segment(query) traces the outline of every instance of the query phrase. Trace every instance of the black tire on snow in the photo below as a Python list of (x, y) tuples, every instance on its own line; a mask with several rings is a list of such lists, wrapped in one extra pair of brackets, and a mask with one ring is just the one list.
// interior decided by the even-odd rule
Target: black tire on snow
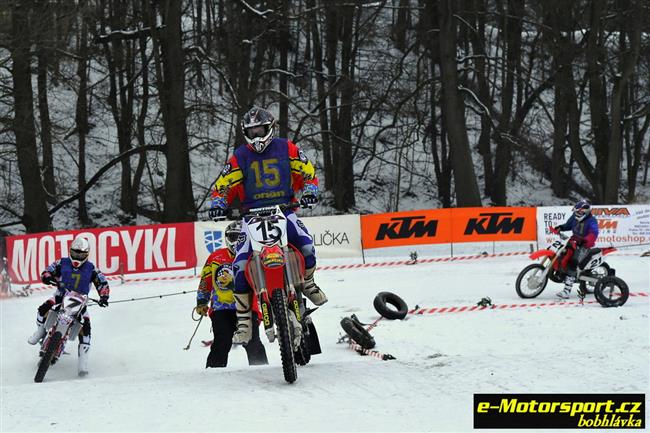
[(61, 332), (55, 332), (49, 340), (48, 345), (44, 352), (38, 365), (37, 373), (36, 374), (34, 380), (37, 383), (41, 383), (43, 380), (50, 365), (55, 352), (59, 346), (62, 336)]
[[(595, 284), (588, 284), (584, 281), (580, 281), (579, 285), (580, 289), (584, 293), (593, 294), (595, 289)], [(606, 263), (602, 263), (602, 264), (591, 271), (592, 273), (598, 269), (601, 268), (605, 270), (604, 274), (598, 273), (595, 275), (609, 276), (611, 270), (610, 266)]]
[(274, 317), (274, 321), (278, 329), (278, 343), (280, 348), (283, 371), (285, 380), (289, 383), (294, 383), (297, 379), (297, 370), (294, 355), (293, 343), (287, 308), (287, 299), (283, 290), (275, 290), (272, 296), (272, 306)]
[[(619, 307), (625, 304), (629, 296), (629, 289), (626, 283), (621, 279), (615, 276), (607, 276), (602, 278), (596, 283), (594, 293), (596, 300), (604, 307)], [(609, 293), (605, 292), (606, 288), (616, 286), (620, 292), (620, 297), (613, 299), (611, 298), (612, 292), (610, 289)]]
[[(391, 320), (400, 320), (405, 318), (408, 312), (408, 307), (405, 301), (397, 295), (391, 292), (381, 292), (376, 295), (373, 303), (374, 307), (379, 314), (385, 318)], [(394, 308), (389, 307), (388, 304), (392, 305)]]
[(366, 329), (358, 322), (348, 317), (346, 317), (341, 320), (340, 324), (343, 329), (352, 340), (353, 340), (363, 348), (368, 350), (374, 348), (376, 343), (374, 339)]
[(516, 280), (515, 288), (517, 293), (519, 297), (526, 299), (534, 298), (541, 294), (545, 288), (548, 282), (548, 278), (545, 278), (544, 282), (536, 290), (532, 291), (523, 291), (521, 286), (524, 276), (532, 270), (537, 269), (542, 272), (546, 269), (541, 264), (537, 263), (533, 263), (525, 267), (519, 274)]

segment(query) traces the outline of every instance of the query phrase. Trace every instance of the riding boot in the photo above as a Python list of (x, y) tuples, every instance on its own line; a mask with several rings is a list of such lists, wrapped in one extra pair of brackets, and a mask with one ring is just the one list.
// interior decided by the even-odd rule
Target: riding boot
[(78, 346), (78, 375), (82, 377), (88, 375), (88, 356), (90, 345), (91, 344), (81, 343)]
[(37, 329), (35, 331), (28, 339), (28, 343), (31, 345), (35, 345), (43, 339), (46, 333), (44, 325), (45, 319), (38, 311), (36, 321), (37, 325)]
[(251, 318), (250, 295), (249, 293), (235, 293), (234, 295), (236, 304), (237, 322), (237, 327), (233, 337), (233, 342), (238, 343), (246, 343), (251, 340), (252, 332), (252, 322)]
[(565, 278), (564, 282), (564, 286), (563, 290), (562, 290), (556, 294), (557, 297), (563, 299), (567, 299), (570, 297), (570, 293), (573, 285), (575, 281), (575, 277), (568, 274)]
[(314, 281), (315, 265), (314, 267), (305, 269), (305, 280), (301, 288), (300, 288), (302, 292), (311, 302), (317, 306), (321, 306), (328, 301), (327, 297), (324, 293)]

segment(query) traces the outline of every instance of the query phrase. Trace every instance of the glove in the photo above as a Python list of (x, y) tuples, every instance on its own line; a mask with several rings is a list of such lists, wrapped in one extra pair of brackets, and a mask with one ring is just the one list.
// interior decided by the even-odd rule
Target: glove
[(58, 281), (51, 273), (46, 271), (41, 275), (41, 279), (44, 284), (46, 284), (58, 286)]
[(208, 312), (208, 305), (206, 304), (198, 304), (195, 309), (197, 313), (198, 314), (202, 316), (207, 316)]
[(313, 208), (318, 202), (318, 198), (313, 194), (303, 194), (300, 200), (300, 203), (301, 207), (306, 208)]
[(209, 218), (216, 222), (218, 221), (225, 220), (227, 216), (227, 209), (218, 207), (214, 207), (208, 210), (208, 212)]
[(101, 296), (98, 302), (98, 305), (101, 307), (108, 307), (109, 302), (108, 301), (109, 297), (107, 296)]
[(551, 233), (555, 234), (559, 234), (560, 232), (559, 227), (561, 226), (553, 226), (555, 227), (550, 227), (549, 229)]

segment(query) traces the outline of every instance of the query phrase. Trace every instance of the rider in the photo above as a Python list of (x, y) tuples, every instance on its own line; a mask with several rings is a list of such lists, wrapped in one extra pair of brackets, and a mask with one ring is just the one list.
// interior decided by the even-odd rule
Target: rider
[[(55, 295), (44, 302), (37, 310), (37, 329), (28, 340), (28, 344), (35, 345), (45, 337), (46, 331), (44, 324), (46, 315), (54, 306), (60, 304), (66, 292), (72, 291), (88, 295), (90, 290), (90, 283), (94, 285), (100, 296), (98, 303), (99, 307), (107, 307), (110, 293), (108, 282), (103, 274), (88, 258), (90, 247), (88, 240), (83, 237), (76, 237), (71, 244), (69, 257), (63, 257), (48, 266), (41, 274), (41, 281), (45, 284), (50, 284), (58, 287)], [(83, 316), (83, 324), (79, 335), (78, 358), (78, 376), (85, 376), (88, 372), (88, 355), (90, 346), (91, 334), (90, 316), (84, 307)]]
[(572, 210), (572, 214), (565, 223), (551, 228), (550, 230), (554, 233), (571, 230), (573, 234), (569, 240), (569, 246), (561, 262), (561, 267), (567, 270), (568, 273), (564, 281), (564, 288), (556, 294), (559, 298), (568, 299), (575, 279), (575, 272), (578, 266), (580, 266), (596, 243), (599, 231), (597, 219), (591, 214), (591, 205), (588, 200), (584, 199), (577, 202)]
[[(308, 207), (314, 207), (318, 201), (319, 189), (314, 167), (303, 152), (288, 139), (275, 137), (276, 121), (271, 112), (254, 106), (243, 117), (241, 126), (247, 145), (240, 146), (236, 149), (216, 181), (212, 194), (212, 206), (208, 215), (215, 221), (226, 217), (227, 209), (237, 197), (245, 208), (277, 205), (296, 201), (295, 193), (302, 190), (300, 205)], [(313, 242), (304, 224), (298, 219), (293, 211), (286, 210), (289, 243), (301, 251), (305, 261), (305, 280), (302, 287), (298, 287), (307, 298), (316, 305), (321, 305), (327, 302), (327, 297), (314, 281), (314, 274), (316, 267), (316, 260)], [(237, 305), (238, 328), (235, 337), (240, 341), (249, 341), (251, 334), (250, 295), (251, 289), (246, 279), (244, 269), (251, 252), (251, 243), (242, 231), (237, 247), (234, 264), (235, 280), (235, 297)]]
[[(241, 221), (234, 221), (227, 226), (224, 232), (226, 248), (220, 248), (211, 253), (206, 261), (201, 274), (201, 279), (197, 292), (197, 313), (203, 316), (210, 316), (214, 337), (206, 363), (206, 367), (226, 367), (234, 333), (237, 327), (237, 318), (233, 293), (234, 283), (232, 265), (235, 255), (235, 246), (241, 230)], [(259, 337), (259, 310), (254, 297), (252, 310), (258, 314), (253, 314), (253, 327), (251, 341), (244, 345), (248, 357), (249, 365), (261, 365), (268, 364), (265, 349)], [(211, 305), (208, 307), (209, 300)]]

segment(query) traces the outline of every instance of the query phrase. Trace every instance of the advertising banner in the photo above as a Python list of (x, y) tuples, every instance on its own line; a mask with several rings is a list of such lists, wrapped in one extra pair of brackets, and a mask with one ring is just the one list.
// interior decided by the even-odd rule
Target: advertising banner
[[(317, 258), (362, 257), (360, 219), (359, 215), (338, 215), (336, 216), (312, 217), (299, 218), (307, 228), (314, 241)], [(194, 234), (196, 255), (199, 268), (203, 265), (209, 254), (217, 249), (225, 247), (224, 236), (224, 229), (230, 222), (198, 222), (194, 224), (195, 230)]]
[(426, 210), (367, 215), (361, 216), (361, 227), (362, 239), (364, 248), (378, 248), (414, 245), (447, 243), (451, 242), (451, 209), (439, 209), (435, 210)]
[(7, 237), (7, 255), (10, 277), (14, 283), (32, 283), (40, 281), (40, 273), (51, 263), (63, 256), (67, 256), (69, 245), (75, 237), (81, 235), (87, 238), (90, 244), (90, 252), (89, 259), (103, 272), (107, 275), (123, 273), (139, 273), (190, 268), (196, 264), (193, 223), (179, 223), (142, 226), (136, 226), (51, 232)]
[[(609, 246), (628, 246), (646, 244), (650, 243), (650, 205), (601, 205), (592, 207), (592, 213), (598, 221), (599, 229), (599, 236), (596, 245), (600, 247)], [(538, 241), (541, 246), (551, 243), (555, 238), (548, 228), (565, 223), (572, 214), (572, 206), (562, 206), (560, 207), (541, 207), (537, 208)]]
[(451, 238), (453, 243), (474, 242), (513, 241), (536, 241), (536, 215), (535, 208), (501, 207), (491, 207), (487, 208), (452, 208)]

